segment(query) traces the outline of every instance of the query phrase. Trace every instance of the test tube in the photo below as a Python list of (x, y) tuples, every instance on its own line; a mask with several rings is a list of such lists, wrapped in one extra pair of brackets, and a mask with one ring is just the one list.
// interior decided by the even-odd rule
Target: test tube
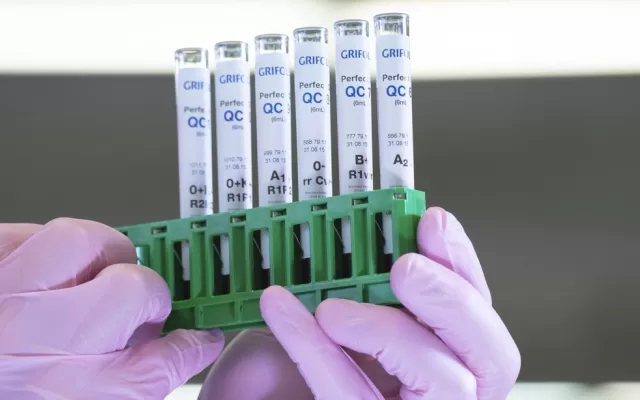
[[(328, 32), (326, 28), (320, 27), (305, 27), (294, 30), (294, 49), (296, 70), (294, 74), (297, 142), (298, 190), (299, 201), (323, 198), (332, 196), (331, 134), (330, 99), (330, 70), (328, 60)], [(308, 224), (304, 224), (300, 227), (302, 254), (303, 259), (310, 259), (310, 228)]]
[[(211, 88), (208, 51), (202, 48), (183, 48), (175, 51), (175, 84), (177, 120), (180, 218), (185, 218), (204, 215), (213, 213), (213, 181), (212, 158), (211, 105)], [(184, 242), (181, 247), (181, 254), (183, 270), (182, 276), (185, 283), (190, 280), (189, 244)]]
[[(342, 20), (334, 23), (336, 60), (335, 65), (337, 123), (338, 136), (339, 178), (340, 194), (349, 194), (373, 190), (372, 147), (371, 149), (372, 131), (371, 81), (369, 25), (366, 20)], [(345, 254), (351, 254), (351, 235), (350, 222), (349, 218), (342, 218), (342, 238)]]
[[(292, 202), (291, 121), (289, 36), (280, 34), (266, 34), (255, 37), (255, 71), (255, 92), (257, 136), (259, 203), (260, 207)], [(270, 252), (268, 231), (262, 230), (261, 237), (262, 269), (270, 269)]]
[[(413, 124), (412, 117), (411, 74), (409, 24), (409, 15), (400, 13), (377, 14), (374, 18), (376, 41), (376, 81), (377, 91), (380, 180), (382, 188), (403, 187), (414, 188)], [(391, 215), (388, 213), (383, 216), (384, 254), (393, 254)]]
[[(252, 166), (250, 69), (248, 61), (248, 43), (231, 40), (230, 42), (220, 42), (215, 45), (215, 98), (216, 120), (216, 135), (218, 166), (219, 212), (230, 212), (248, 209), (252, 207)], [(227, 235), (220, 237), (222, 269), (222, 277), (228, 277), (230, 272), (229, 239)]]

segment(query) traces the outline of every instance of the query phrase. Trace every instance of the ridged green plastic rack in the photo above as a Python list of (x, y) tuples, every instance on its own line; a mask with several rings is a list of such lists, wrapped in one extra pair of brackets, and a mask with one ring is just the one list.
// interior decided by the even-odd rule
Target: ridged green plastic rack
[[(272, 284), (284, 286), (297, 296), (312, 313), (321, 301), (327, 298), (344, 298), (368, 303), (392, 305), (398, 303), (389, 285), (389, 273), (392, 262), (404, 253), (416, 251), (416, 228), (420, 217), (426, 209), (425, 193), (405, 188), (394, 188), (252, 209), (243, 211), (156, 222), (119, 228), (136, 246), (140, 263), (158, 272), (167, 281), (173, 300), (173, 308), (165, 326), (165, 332), (181, 328), (236, 330), (265, 325), (259, 310), (259, 299), (263, 289)], [(386, 213), (391, 213), (393, 228), (393, 256), (387, 258), (383, 253), (382, 216)], [(301, 224), (310, 224), (311, 259), (304, 262), (301, 256), (299, 228)], [(349, 257), (344, 256), (340, 235), (342, 218), (349, 218), (351, 222), (352, 252)], [(223, 277), (219, 252), (222, 235), (228, 235), (230, 244), (230, 274)], [(270, 238), (270, 269), (263, 270), (260, 248), (260, 233), (268, 229)], [(181, 246), (186, 240), (189, 244), (190, 280), (187, 284), (182, 279)]]

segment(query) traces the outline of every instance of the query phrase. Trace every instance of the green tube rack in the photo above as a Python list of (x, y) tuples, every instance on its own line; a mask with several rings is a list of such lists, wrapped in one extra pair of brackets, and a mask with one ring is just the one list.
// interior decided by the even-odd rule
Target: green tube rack
[[(394, 305), (398, 303), (390, 288), (389, 273), (392, 263), (403, 254), (417, 251), (416, 231), (418, 222), (426, 207), (425, 193), (405, 188), (393, 188), (219, 214), (149, 223), (117, 228), (136, 245), (139, 263), (157, 271), (166, 281), (172, 294), (172, 311), (165, 325), (165, 333), (180, 328), (238, 330), (264, 325), (259, 308), (259, 297), (268, 285), (279, 285), (288, 288), (312, 313), (325, 298), (341, 298), (376, 304)], [(393, 253), (390, 257), (383, 255), (382, 214), (391, 213)], [(351, 219), (352, 254), (344, 256), (340, 235), (343, 218)], [(310, 225), (311, 259), (302, 260), (299, 227), (304, 224)], [(220, 237), (225, 235), (229, 237), (230, 273), (223, 277), (220, 256)], [(270, 269), (263, 269), (259, 233), (268, 229), (270, 240)], [(182, 278), (181, 248), (184, 241), (189, 243), (190, 279), (187, 283)]]

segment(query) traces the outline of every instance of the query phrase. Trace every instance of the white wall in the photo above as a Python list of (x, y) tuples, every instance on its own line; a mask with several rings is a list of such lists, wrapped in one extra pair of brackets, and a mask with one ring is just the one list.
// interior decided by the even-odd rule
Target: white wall
[(254, 35), (272, 32), (291, 33), (294, 28), (311, 25), (330, 27), (336, 20), (346, 18), (372, 19), (375, 14), (385, 12), (407, 12), (411, 17), (412, 52), (415, 76), (432, 79), (453, 78), (636, 73), (640, 72), (640, 51), (636, 51), (640, 30), (640, 1), (588, 0), (453, 1), (335, 2), (279, 0), (261, 1), (219, 1), (207, 4), (129, 4), (123, 1), (70, 2), (53, 4), (31, 4), (27, 0), (0, 1), (0, 37), (11, 39), (0, 44), (0, 73), (36, 73), (45, 72), (68, 73), (131, 73), (171, 73), (173, 69), (173, 53), (176, 48), (195, 45), (213, 48), (215, 41), (242, 40), (252, 43)]

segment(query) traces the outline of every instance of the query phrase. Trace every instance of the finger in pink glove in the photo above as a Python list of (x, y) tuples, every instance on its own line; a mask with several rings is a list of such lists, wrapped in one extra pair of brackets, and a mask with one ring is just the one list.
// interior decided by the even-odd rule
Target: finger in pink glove
[(123, 234), (97, 222), (69, 219), (57, 219), (43, 226), (20, 224), (0, 224), (0, 398), (40, 399), (44, 398), (131, 399), (162, 399), (177, 387), (212, 363), (223, 349), (224, 337), (220, 331), (176, 331), (162, 338), (158, 337), (171, 308), (170, 294), (166, 284), (159, 275), (150, 269), (136, 264), (135, 248)]
[[(520, 354), (511, 336), (491, 304), (489, 290), (473, 246), (458, 221), (450, 214), (439, 208), (430, 208), (421, 219), (418, 230), (419, 254), (409, 254), (400, 258), (392, 268), (391, 283), (394, 293), (408, 312), (394, 308), (360, 303), (338, 299), (329, 299), (320, 304), (314, 318), (294, 296), (280, 287), (271, 287), (264, 292), (261, 301), (262, 313), (273, 334), (297, 366), (316, 399), (376, 399), (385, 398), (418, 399), (458, 399), (505, 400), (520, 371)], [(398, 378), (402, 385), (396, 393), (384, 393), (347, 354), (343, 348), (374, 357), (389, 374)]]

